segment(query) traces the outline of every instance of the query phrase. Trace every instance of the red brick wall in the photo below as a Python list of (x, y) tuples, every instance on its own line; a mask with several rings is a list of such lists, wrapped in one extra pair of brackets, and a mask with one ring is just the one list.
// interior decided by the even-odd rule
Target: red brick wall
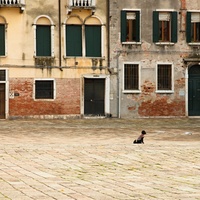
[(139, 116), (185, 116), (185, 96), (180, 96), (179, 91), (185, 88), (185, 80), (186, 79), (182, 78), (180, 79), (175, 81), (174, 89), (175, 93), (163, 94), (155, 93), (156, 87), (155, 85), (150, 82), (146, 81), (142, 87), (142, 93), (139, 99), (137, 99), (141, 102), (138, 111)]
[(55, 79), (56, 83), (56, 100), (34, 100), (33, 93), (33, 89), (34, 79), (25, 79), (19, 78), (21, 79), (12, 79), (8, 81), (10, 81), (9, 90), (19, 94), (19, 96), (15, 96), (14, 99), (9, 99), (9, 116), (22, 116), (43, 115), (63, 115), (80, 114), (80, 79)]

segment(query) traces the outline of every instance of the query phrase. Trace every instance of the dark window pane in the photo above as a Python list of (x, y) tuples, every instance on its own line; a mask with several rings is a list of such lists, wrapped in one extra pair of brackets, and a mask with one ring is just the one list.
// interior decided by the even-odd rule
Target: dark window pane
[(158, 90), (169, 90), (173, 89), (171, 88), (172, 82), (171, 84), (172, 80), (172, 66), (170, 65), (158, 65), (158, 71), (157, 69), (158, 77)]
[(127, 90), (138, 90), (139, 88), (139, 66), (136, 64), (125, 64), (124, 67), (124, 89)]
[(53, 99), (54, 95), (54, 86), (53, 81), (49, 80), (51, 81), (44, 81), (40, 80), (42, 81), (35, 81), (35, 98), (38, 99)]
[(200, 42), (200, 21), (199, 23), (195, 22), (197, 23), (192, 23), (191, 26), (192, 27), (191, 36), (192, 42)]

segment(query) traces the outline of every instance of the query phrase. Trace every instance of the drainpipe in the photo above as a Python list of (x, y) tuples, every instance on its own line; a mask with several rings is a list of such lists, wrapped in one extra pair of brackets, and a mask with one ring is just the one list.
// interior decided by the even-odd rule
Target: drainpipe
[(107, 48), (108, 46), (107, 51), (107, 67), (110, 68), (110, 0), (107, 0)]
[(120, 76), (119, 71), (120, 73), (119, 64), (119, 57), (121, 53), (122, 52), (118, 51), (117, 56), (117, 67), (116, 65), (117, 69), (117, 117), (120, 118), (121, 118), (121, 97), (120, 82)]
[(61, 71), (63, 71), (62, 66), (62, 62), (61, 64), (62, 59), (61, 54), (62, 53), (61, 50), (61, 0), (58, 0), (58, 17), (59, 31), (59, 67)]

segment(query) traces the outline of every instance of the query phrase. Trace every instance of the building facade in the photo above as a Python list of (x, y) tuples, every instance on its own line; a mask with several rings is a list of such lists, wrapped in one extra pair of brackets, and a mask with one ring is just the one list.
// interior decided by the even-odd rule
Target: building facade
[(140, 0), (128, 0), (122, 1), (118, 0), (110, 1), (110, 65), (111, 79), (110, 102), (111, 112), (113, 116), (122, 117), (166, 117), (177, 116), (181, 117), (188, 116), (200, 116), (200, 4), (199, 0), (180, 0), (176, 1), (172, 0), (165, 1), (161, 0), (142, 1)]
[(95, 115), (104, 116), (110, 113), (109, 95), (110, 93), (110, 76), (108, 70), (108, 30), (107, 21), (108, 5), (106, 1), (96, 0), (39, 0), (35, 1), (15, 0), (4, 0), (0, 2), (0, 119), (23, 117), (57, 118), (65, 118), (69, 116)]

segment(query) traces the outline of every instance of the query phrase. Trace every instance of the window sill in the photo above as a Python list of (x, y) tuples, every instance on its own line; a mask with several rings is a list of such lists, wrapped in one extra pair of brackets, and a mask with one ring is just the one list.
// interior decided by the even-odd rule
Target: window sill
[(140, 94), (142, 92), (139, 90), (123, 90), (122, 93), (127, 94), (133, 93), (136, 94)]
[(166, 93), (171, 94), (175, 92), (172, 90), (156, 90), (156, 93), (161, 93), (162, 94)]
[(200, 45), (200, 42), (192, 42), (187, 44), (192, 46), (195, 45), (193, 46), (197, 45)]
[(141, 45), (141, 42), (136, 42), (132, 41), (134, 42), (122, 42), (123, 45)]
[(67, 59), (79, 58), (84, 59), (105, 59), (105, 57), (93, 57), (79, 56), (65, 56), (62, 58)]
[(175, 44), (176, 43), (168, 42), (157, 42), (154, 44), (159, 45), (167, 45), (171, 46)]
[(55, 99), (34, 99), (34, 101), (55, 101)]

